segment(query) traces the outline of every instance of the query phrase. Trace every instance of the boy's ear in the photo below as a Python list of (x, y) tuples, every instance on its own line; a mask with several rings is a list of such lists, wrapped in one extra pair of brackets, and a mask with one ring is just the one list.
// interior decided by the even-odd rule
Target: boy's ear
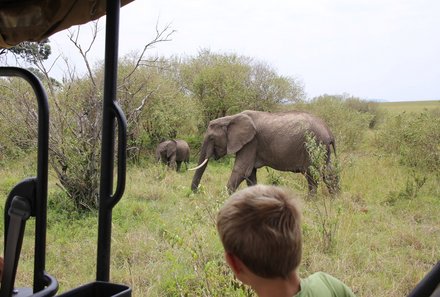
[(237, 275), (242, 271), (241, 262), (238, 258), (231, 253), (227, 252), (225, 252), (225, 259), (230, 268), (231, 268), (235, 275)]

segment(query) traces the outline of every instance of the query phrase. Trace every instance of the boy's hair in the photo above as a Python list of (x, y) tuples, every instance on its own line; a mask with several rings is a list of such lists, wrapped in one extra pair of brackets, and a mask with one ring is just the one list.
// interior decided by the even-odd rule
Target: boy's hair
[(300, 211), (296, 201), (282, 189), (274, 186), (260, 185), (255, 185), (236, 192), (228, 199), (220, 210), (217, 219), (217, 228), (225, 251), (237, 257), (256, 275), (267, 278), (274, 278), (278, 277), (285, 278), (299, 266), (302, 254), (302, 242), (300, 220)]

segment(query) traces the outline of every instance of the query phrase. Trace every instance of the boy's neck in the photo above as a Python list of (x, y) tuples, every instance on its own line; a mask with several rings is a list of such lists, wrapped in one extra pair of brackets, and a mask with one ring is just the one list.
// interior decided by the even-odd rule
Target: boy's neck
[(278, 278), (274, 279), (270, 279), (258, 277), (252, 281), (251, 286), (255, 291), (259, 297), (271, 297), (275, 296), (280, 297), (292, 297), (300, 291), (300, 279), (297, 273), (293, 272), (287, 279)]

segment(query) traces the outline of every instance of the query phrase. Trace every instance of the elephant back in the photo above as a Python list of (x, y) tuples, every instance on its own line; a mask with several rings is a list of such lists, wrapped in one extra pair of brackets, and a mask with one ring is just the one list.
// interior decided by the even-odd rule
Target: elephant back
[(177, 152), (176, 159), (178, 160), (185, 161), (189, 161), (190, 151), (190, 149), (188, 143), (184, 140), (177, 139), (176, 141), (177, 147)]

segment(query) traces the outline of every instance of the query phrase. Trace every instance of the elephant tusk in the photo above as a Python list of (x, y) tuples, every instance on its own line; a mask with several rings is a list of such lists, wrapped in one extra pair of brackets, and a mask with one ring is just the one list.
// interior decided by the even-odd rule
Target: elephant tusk
[(194, 168), (187, 169), (190, 171), (196, 170), (200, 168), (205, 165), (208, 161), (208, 158), (206, 158), (201, 164)]

